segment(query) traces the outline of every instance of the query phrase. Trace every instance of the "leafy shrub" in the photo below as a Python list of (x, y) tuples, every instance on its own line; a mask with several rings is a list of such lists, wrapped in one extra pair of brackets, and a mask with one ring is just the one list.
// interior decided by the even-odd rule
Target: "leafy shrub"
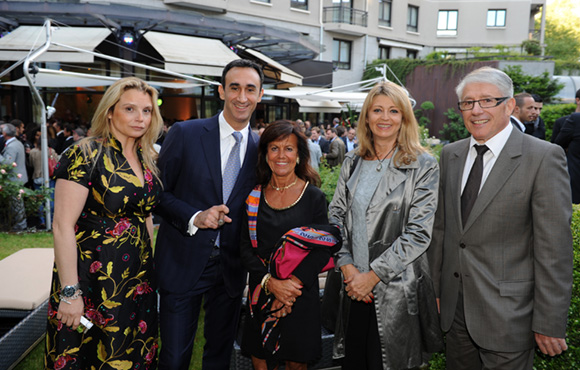
[(420, 108), (415, 109), (414, 112), (416, 118), (419, 125), (424, 127), (428, 127), (431, 122), (429, 118), (425, 116), (425, 113), (435, 108), (433, 103), (430, 101), (424, 101), (420, 106)]
[(560, 117), (568, 115), (574, 112), (576, 108), (576, 104), (559, 104), (555, 105), (544, 105), (541, 114), (541, 116), (545, 123), (546, 129), (546, 140), (550, 141), (552, 136), (552, 132), (554, 123)]
[(532, 94), (537, 94), (541, 96), (545, 102), (549, 102), (564, 86), (564, 84), (560, 83), (556, 80), (551, 79), (547, 71), (538, 76), (527, 75), (523, 73), (521, 66), (517, 65), (507, 66), (503, 71), (513, 80), (514, 92), (515, 94), (525, 92)]
[(47, 189), (32, 190), (26, 187), (20, 182), (14, 180), (22, 175), (19, 168), (18, 170), (15, 163), (11, 164), (0, 164), (0, 230), (10, 230), (13, 224), (13, 218), (11, 202), (15, 199), (23, 199), (26, 215), (27, 217), (38, 213), (40, 207), (50, 195), (53, 190)]
[(522, 42), (522, 47), (528, 55), (540, 55), (541, 53), (541, 48), (540, 44), (538, 40), (526, 40)]
[(470, 135), (463, 122), (462, 116), (453, 109), (449, 108), (444, 114), (450, 121), (449, 123), (445, 123), (442, 130), (439, 132), (442, 140), (446, 140), (452, 142), (465, 138), (469, 137)]
[(332, 168), (328, 167), (327, 163), (325, 159), (321, 159), (321, 163), (319, 167), (319, 172), (321, 179), (321, 189), (324, 193), (326, 197), (328, 203), (330, 203), (334, 195), (335, 190), (336, 186), (340, 173), (341, 166), (336, 166)]

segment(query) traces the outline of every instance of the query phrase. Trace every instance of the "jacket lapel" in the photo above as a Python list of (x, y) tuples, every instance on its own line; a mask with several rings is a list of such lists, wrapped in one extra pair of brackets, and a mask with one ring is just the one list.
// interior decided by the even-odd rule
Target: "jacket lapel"
[(513, 130), (494, 165), (476, 200), (467, 222), (465, 226), (464, 231), (468, 230), (478, 217), (495, 197), (521, 162), (522, 154), (522, 146), (523, 134), (521, 131)]
[(451, 179), (450, 186), (451, 186), (449, 194), (453, 194), (451, 201), (452, 201), (452, 208), (455, 213), (455, 218), (460, 225), (460, 230), (463, 226), (461, 224), (461, 194), (462, 190), (461, 187), (463, 172), (469, 149), (470, 139), (465, 139), (462, 143), (454, 152), (450, 153), (446, 170), (449, 174), (447, 178)]
[(208, 165), (208, 170), (212, 179), (214, 187), (220, 199), (223, 199), (222, 186), (221, 161), (219, 127), (218, 116), (215, 116), (210, 122), (205, 125), (206, 132), (201, 136), (202, 151), (201, 155), (206, 156), (205, 161)]

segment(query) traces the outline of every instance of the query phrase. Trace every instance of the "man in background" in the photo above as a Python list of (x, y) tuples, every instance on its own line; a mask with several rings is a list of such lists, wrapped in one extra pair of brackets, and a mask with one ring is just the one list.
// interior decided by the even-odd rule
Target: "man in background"
[[(25, 146), (17, 138), (18, 132), (15, 126), (11, 124), (4, 124), (2, 127), (2, 132), (5, 143), (0, 152), (0, 163), (10, 165), (16, 164), (16, 171), (17, 175), (10, 180), (18, 183), (23, 187), (28, 182), (28, 178), (26, 166)], [(20, 195), (11, 199), (12, 231), (24, 231), (27, 227), (27, 222), (23, 199)]]

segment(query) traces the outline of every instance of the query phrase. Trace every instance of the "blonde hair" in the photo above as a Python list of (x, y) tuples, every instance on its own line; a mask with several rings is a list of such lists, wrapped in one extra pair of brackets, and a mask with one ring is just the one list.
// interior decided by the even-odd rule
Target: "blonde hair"
[(417, 160), (418, 155), (427, 151), (420, 143), (419, 136), (419, 127), (412, 108), (411, 103), (405, 90), (392, 82), (385, 81), (377, 84), (370, 90), (363, 104), (357, 127), (357, 136), (359, 144), (357, 154), (364, 158), (372, 158), (376, 157), (373, 134), (368, 123), (368, 112), (376, 96), (381, 95), (389, 97), (402, 114), (402, 120), (397, 139), (397, 144), (398, 149), (393, 160), (394, 165), (398, 167), (402, 164), (409, 164)]
[[(98, 146), (98, 152), (97, 157), (102, 152), (104, 142), (113, 135), (111, 129), (111, 123), (108, 118), (108, 114), (113, 112), (123, 93), (129, 90), (134, 89), (147, 94), (151, 97), (152, 105), (151, 123), (143, 136), (139, 137), (136, 141), (136, 144), (141, 145), (143, 160), (147, 168), (159, 179), (159, 170), (156, 165), (157, 153), (152, 147), (161, 134), (163, 127), (163, 120), (157, 104), (158, 94), (157, 90), (142, 80), (136, 77), (126, 77), (117, 81), (107, 89), (96, 110), (91, 122), (90, 136), (82, 140), (79, 145), (86, 157), (91, 151), (92, 142), (96, 142)], [(104, 151), (109, 151), (108, 146)]]

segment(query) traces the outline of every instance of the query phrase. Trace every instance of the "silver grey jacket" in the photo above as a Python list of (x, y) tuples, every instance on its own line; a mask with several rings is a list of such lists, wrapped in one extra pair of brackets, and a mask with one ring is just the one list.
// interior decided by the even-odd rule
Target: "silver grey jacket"
[[(370, 266), (381, 280), (373, 289), (375, 307), (381, 344), (384, 369), (404, 369), (420, 366), (423, 361), (422, 355), (426, 348), (422, 331), (420, 314), (426, 315), (436, 336), (442, 333), (432, 325), (438, 325), (433, 286), (429, 272), (426, 251), (430, 243), (433, 223), (437, 204), (439, 169), (436, 159), (428, 154), (421, 154), (415, 162), (396, 168), (391, 160), (385, 175), (379, 182), (369, 205), (366, 217)], [(340, 225), (343, 236), (343, 246), (335, 256), (336, 268), (353, 263), (351, 239), (352, 217), (350, 210), (353, 196), (359, 183), (360, 165), (350, 175), (355, 156), (351, 151), (345, 158), (332, 202), (329, 207), (329, 222)], [(350, 300), (341, 289), (341, 305), (335, 333), (334, 358), (343, 357), (345, 352), (345, 336)], [(426, 292), (429, 299), (421, 296)]]

